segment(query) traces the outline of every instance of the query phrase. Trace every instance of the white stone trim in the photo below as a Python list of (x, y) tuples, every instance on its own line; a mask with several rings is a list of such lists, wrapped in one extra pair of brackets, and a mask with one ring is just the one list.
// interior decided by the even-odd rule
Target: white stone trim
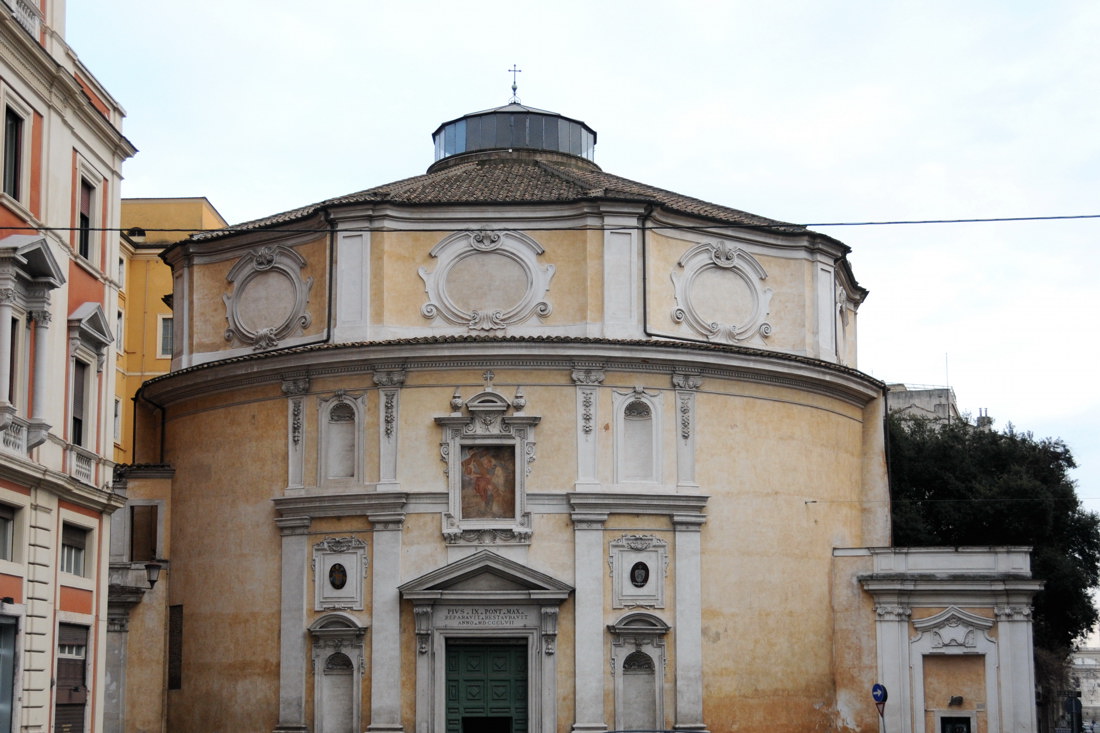
[(371, 336), (370, 329), (372, 284), (371, 255), (371, 231), (341, 231), (337, 234), (335, 262), (333, 269), (333, 287), (335, 291), (335, 317), (334, 336), (339, 341), (368, 340)]
[(352, 710), (353, 730), (359, 731), (361, 718), (361, 692), (363, 675), (365, 670), (364, 649), (364, 638), (368, 629), (350, 614), (335, 612), (319, 617), (309, 628), (311, 640), (311, 663), (314, 680), (314, 731), (326, 732), (325, 716), (326, 710), (323, 704), (323, 688), (326, 662), (335, 652), (347, 655), (352, 664)]
[(400, 591), (403, 514), (379, 513), (368, 517), (374, 525), (373, 544), (374, 569), (372, 575), (372, 622), (374, 630), (371, 639), (371, 720), (368, 731), (402, 731), (401, 712), (401, 660)]
[(305, 710), (306, 670), (303, 661), (306, 657), (306, 637), (303, 632), (306, 627), (306, 604), (302, 602), (307, 592), (307, 558), (309, 519), (305, 517), (280, 517), (275, 520), (282, 537), (280, 593), (280, 612), (279, 709), (278, 729), (305, 730)]
[[(614, 419), (614, 481), (617, 485), (634, 484), (652, 485), (661, 483), (663, 469), (661, 447), (663, 430), (662, 409), (662, 401), (660, 392), (647, 392), (642, 386), (637, 386), (631, 391), (613, 390), (612, 396)], [(630, 448), (627, 443), (627, 423), (634, 418), (626, 414), (629, 408), (636, 403), (640, 403), (649, 409), (648, 419), (650, 430), (649, 445), (633, 447), (651, 460), (647, 477), (631, 477), (627, 466), (630, 461)]]
[(600, 560), (604, 555), (603, 529), (608, 516), (604, 513), (574, 511), (572, 515), (574, 526), (574, 566), (576, 591), (574, 601), (575, 709), (572, 729), (573, 733), (607, 731), (604, 704), (605, 674), (603, 613), (604, 609), (604, 574)]
[[(691, 330), (709, 340), (730, 343), (750, 341), (761, 344), (771, 335), (772, 327), (768, 320), (772, 290), (763, 286), (768, 273), (753, 256), (739, 246), (720, 239), (715, 242), (705, 242), (690, 248), (680, 259), (677, 264), (681, 271), (674, 270), (671, 274), (677, 306), (672, 311), (672, 321), (684, 324)], [(695, 297), (695, 284), (700, 276), (711, 270), (727, 272), (741, 282), (752, 300), (752, 312), (743, 323), (721, 323), (711, 320)]]
[[(331, 398), (318, 400), (318, 452), (317, 459), (318, 473), (317, 482), (319, 486), (330, 487), (355, 486), (362, 484), (365, 461), (365, 448), (364, 421), (365, 407), (363, 394), (353, 396), (338, 390)], [(346, 405), (352, 412), (352, 468), (352, 476), (331, 476), (330, 453), (333, 440), (333, 432), (331, 416), (334, 409)]]
[(672, 376), (677, 412), (677, 436), (676, 441), (677, 455), (677, 490), (682, 491), (693, 491), (699, 489), (695, 479), (696, 455), (696, 436), (699, 430), (696, 412), (696, 393), (702, 385), (702, 378), (697, 374), (675, 372)]
[[(638, 607), (661, 608), (665, 607), (665, 579), (669, 562), (667, 541), (652, 535), (625, 534), (609, 543), (608, 563), (612, 582), (612, 607), (617, 609)], [(635, 568), (640, 565), (645, 567), (645, 583), (637, 585), (639, 579), (632, 577)]]
[[(226, 309), (227, 328), (224, 337), (227, 342), (248, 346), (255, 352), (279, 347), (287, 337), (300, 332), (311, 325), (311, 315), (306, 311), (313, 282), (313, 277), (302, 278), (302, 272), (307, 266), (306, 260), (292, 248), (279, 245), (267, 245), (251, 250), (238, 260), (226, 276), (232, 290), (222, 296)], [(276, 273), (288, 281), (294, 293), (294, 300), (282, 322), (245, 322), (241, 314), (241, 304), (250, 284), (257, 278)]]
[[(535, 427), (542, 418), (524, 414), (525, 400), (519, 387), (511, 402), (489, 386), (465, 402), (457, 388), (451, 400), (452, 413), (434, 418), (443, 433), (440, 445), (440, 455), (445, 467), (449, 498), (449, 509), (442, 517), (442, 532), (447, 544), (495, 544), (502, 543), (529, 544), (532, 531), (531, 518), (526, 506), (526, 480), (535, 459)], [(514, 486), (514, 510), (509, 516), (489, 517), (465, 516), (463, 509), (464, 474), (462, 453), (464, 449), (500, 449), (511, 452)], [(486, 372), (486, 381), (491, 383), (492, 372)]]
[[(925, 657), (935, 655), (980, 655), (984, 658), (987, 710), (987, 728), (991, 731), (1006, 730), (1001, 724), (1001, 706), (994, 703), (999, 699), (999, 649), (997, 641), (989, 636), (989, 631), (995, 624), (994, 619), (982, 617), (955, 607), (950, 607), (931, 617), (914, 621), (911, 626), (919, 633), (910, 641), (911, 653), (909, 657), (912, 676), (912, 731), (920, 731), (924, 726), (925, 698), (923, 665)], [(937, 721), (940, 713), (965, 715), (966, 711), (949, 712), (945, 700), (942, 710), (937, 711)], [(1006, 729), (1015, 731), (1021, 729), (1013, 726)]]
[[(550, 315), (552, 307), (547, 297), (555, 269), (553, 264), (539, 266), (538, 257), (544, 254), (544, 250), (535, 240), (523, 233), (514, 231), (487, 230), (457, 232), (445, 238), (431, 249), (430, 256), (440, 261), (434, 272), (422, 267), (417, 272), (424, 281), (428, 301), (421, 307), (421, 315), (428, 320), (441, 319), (445, 322), (475, 332), (498, 332), (522, 323), (534, 316), (544, 319)], [(515, 303), (503, 309), (470, 307), (460, 304), (460, 299), (472, 297), (473, 293), (457, 293), (448, 278), (455, 269), (465, 261), (488, 253), (504, 257), (517, 265), (525, 278), (524, 293)]]
[(701, 591), (703, 584), (701, 569), (701, 529), (706, 517), (696, 514), (679, 514), (672, 517), (675, 534), (675, 628), (675, 675), (676, 705), (675, 728), (679, 730), (706, 731), (703, 715), (703, 691), (704, 687), (702, 653)]
[(379, 370), (374, 373), (374, 382), (378, 388), (379, 406), (379, 469), (378, 490), (397, 490), (399, 486), (397, 473), (398, 465), (397, 461), (398, 455), (400, 417), (400, 392), (406, 378), (405, 370)]
[[(528, 660), (528, 714), (531, 733), (557, 733), (556, 650), (558, 608), (573, 590), (565, 583), (487, 550), (482, 551), (437, 569), (402, 585), (399, 590), (404, 598), (413, 602), (416, 643), (416, 731), (445, 730), (445, 659), (447, 640), (452, 639), (484, 639), (505, 638), (525, 640)], [(473, 616), (471, 608), (519, 610), (506, 615), (478, 614), (478, 620), (472, 622), (463, 616)], [(488, 589), (476, 580), (481, 573), (493, 576), (495, 589)], [(375, 669), (391, 673), (375, 661)], [(473, 594), (466, 583), (473, 583)]]
[(605, 378), (604, 370), (600, 366), (576, 365), (571, 373), (572, 380), (576, 384), (577, 438), (577, 475), (575, 486), (577, 490), (593, 489), (599, 486), (598, 467), (599, 386)]
[(308, 393), (310, 381), (308, 377), (287, 378), (282, 381), (282, 393), (288, 397), (287, 447), (288, 455), (288, 491), (304, 490), (304, 456), (306, 441), (305, 430), (304, 395)]
[(654, 692), (656, 727), (663, 728), (665, 724), (664, 694), (666, 670), (666, 653), (665, 638), (670, 629), (669, 625), (657, 616), (641, 612), (632, 612), (607, 627), (611, 635), (610, 654), (611, 673), (614, 679), (615, 709), (615, 729), (625, 729), (624, 708), (633, 701), (625, 699), (623, 665), (627, 657), (637, 650), (649, 655), (654, 664)]
[(643, 281), (638, 229), (638, 218), (634, 216), (618, 216), (606, 215), (604, 221), (603, 260), (603, 335), (609, 338), (640, 338), (644, 336), (641, 326), (641, 289)]
[[(363, 581), (367, 571), (366, 544), (363, 540), (352, 537), (328, 537), (313, 546), (312, 568), (314, 573), (314, 610), (345, 609), (364, 610)], [(331, 580), (338, 578), (343, 570), (343, 585), (337, 589)]]

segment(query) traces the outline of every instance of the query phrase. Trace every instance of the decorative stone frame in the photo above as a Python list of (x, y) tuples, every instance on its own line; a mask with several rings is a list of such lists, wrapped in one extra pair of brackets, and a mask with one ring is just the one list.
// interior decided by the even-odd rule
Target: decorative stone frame
[[(330, 537), (314, 545), (312, 565), (315, 578), (315, 597), (314, 610), (338, 609), (364, 610), (363, 594), (364, 580), (367, 568), (366, 553), (366, 543), (362, 540), (352, 537), (334, 538)], [(345, 584), (340, 588), (336, 588), (330, 581), (330, 574), (340, 571), (336, 566), (343, 567)]]
[[(692, 330), (709, 340), (734, 343), (756, 338), (764, 339), (771, 335), (772, 327), (767, 320), (773, 290), (762, 285), (768, 274), (757, 260), (738, 246), (719, 240), (715, 242), (704, 242), (689, 249), (676, 264), (683, 271), (671, 273), (677, 307), (671, 312), (675, 323), (685, 323)], [(746, 291), (752, 303), (751, 312), (742, 323), (720, 323), (705, 316), (705, 306), (696, 301), (695, 287), (699, 277), (712, 270), (729, 273), (730, 277)]]
[[(669, 562), (667, 541), (654, 536), (630, 534), (610, 542), (608, 562), (612, 579), (612, 608), (627, 608), (640, 607), (663, 608), (665, 604), (664, 582)], [(646, 567), (646, 582), (640, 587), (636, 586), (632, 575), (633, 569), (640, 563)]]
[[(278, 245), (258, 247), (244, 256), (231, 268), (226, 277), (233, 291), (223, 295), (228, 325), (224, 335), (226, 341), (237, 341), (250, 346), (256, 351), (278, 348), (281, 341), (298, 330), (308, 328), (312, 319), (306, 309), (310, 291), (314, 282), (312, 277), (302, 278), (302, 270), (306, 267), (307, 261), (293, 249)], [(250, 285), (273, 277), (281, 277), (288, 281), (293, 292), (293, 299), (285, 316), (279, 322), (277, 313), (273, 322), (247, 322), (241, 311)]]
[[(997, 682), (1000, 662), (997, 640), (990, 636), (989, 631), (995, 626), (995, 619), (985, 617), (951, 606), (930, 617), (911, 621), (912, 627), (919, 633), (910, 640), (913, 687), (912, 698), (915, 702), (925, 700), (923, 667), (925, 656), (944, 655), (981, 655), (984, 660), (986, 688), (985, 692), (987, 703), (998, 699)], [(945, 706), (941, 709), (935, 709), (936, 731), (940, 730), (939, 720), (943, 717), (969, 717), (971, 721), (971, 730), (976, 733), (977, 729), (976, 711), (969, 709), (951, 710)], [(989, 723), (993, 723), (997, 719), (995, 710), (987, 710), (990, 716)]]
[[(363, 395), (351, 396), (340, 390), (330, 398), (318, 402), (319, 439), (317, 449), (318, 486), (357, 486), (362, 482), (364, 467), (365, 438), (363, 429), (365, 408)], [(330, 476), (329, 449), (334, 438), (331, 427), (333, 410), (344, 405), (351, 410), (353, 425), (352, 432), (353, 444), (351, 448), (354, 453), (352, 457), (352, 475), (348, 477)]]
[[(619, 484), (660, 484), (663, 469), (661, 448), (662, 424), (660, 392), (647, 392), (641, 386), (637, 386), (631, 391), (613, 390), (613, 406), (615, 422), (614, 447), (614, 483)], [(633, 419), (646, 419), (641, 417), (631, 417), (632, 405), (639, 403), (649, 409), (648, 419), (651, 429), (649, 445), (636, 447), (644, 454), (651, 457), (651, 470), (647, 477), (628, 477), (627, 465), (630, 459), (627, 433), (627, 422)]]
[[(526, 401), (519, 387), (511, 403), (490, 386), (464, 403), (458, 388), (451, 399), (452, 414), (434, 418), (443, 430), (440, 452), (448, 480), (448, 511), (443, 514), (443, 538), (449, 544), (493, 544), (498, 543), (529, 544), (532, 531), (531, 517), (526, 508), (526, 478), (535, 459), (534, 429), (542, 417), (521, 414)], [(510, 449), (514, 459), (514, 511), (511, 515), (494, 518), (472, 518), (463, 516), (462, 505), (463, 474), (462, 448), (501, 447)], [(487, 381), (491, 381), (491, 373), (487, 373)]]
[(401, 585), (398, 589), (403, 600), (412, 602), (416, 637), (416, 730), (444, 730), (446, 681), (444, 663), (448, 640), (455, 639), (514, 639), (523, 640), (527, 648), (529, 732), (534, 733), (554, 733), (557, 729), (557, 642), (559, 609), (574, 589), (568, 584), (488, 550), (482, 550)]
[[(23, 127), (17, 156), (19, 172), (19, 179), (17, 183), (17, 197), (12, 197), (0, 189), (0, 196), (7, 202), (16, 204), (19, 209), (29, 212), (31, 193), (31, 178), (32, 162), (34, 153), (32, 128), (36, 110), (26, 104), (21, 96), (17, 94), (6, 84), (0, 83), (0, 110), (5, 111), (9, 109), (22, 120)], [(9, 163), (5, 159), (4, 166)]]
[(623, 666), (627, 658), (632, 654), (639, 651), (648, 655), (654, 663), (654, 683), (655, 715), (658, 728), (664, 728), (664, 682), (666, 666), (665, 637), (671, 627), (656, 615), (635, 611), (626, 615), (607, 627), (611, 635), (610, 658), (610, 669), (614, 679), (615, 699), (615, 729), (625, 729), (624, 707), (631, 702), (625, 699)]
[(352, 696), (353, 708), (352, 712), (353, 730), (361, 730), (361, 697), (362, 681), (365, 669), (364, 652), (364, 643), (367, 627), (360, 625), (353, 616), (343, 613), (330, 613), (321, 617), (308, 628), (312, 639), (311, 660), (314, 679), (314, 731), (325, 731), (323, 696), (324, 675), (326, 662), (338, 653), (346, 656), (351, 660), (353, 681), (351, 688), (354, 692)]
[[(43, 443), (47, 439), (51, 425), (45, 421), (46, 390), (51, 382), (48, 376), (49, 358), (50, 292), (66, 282), (64, 273), (51, 252), (46, 238), (40, 234), (16, 234), (0, 238), (0, 427), (5, 447), (20, 453)], [(22, 392), (33, 382), (34, 395), (31, 401), (26, 394), (11, 393), (12, 339), (11, 327), (13, 318), (23, 324), (29, 319), (34, 322), (35, 342), (33, 365), (29, 357), (30, 333), (19, 334), (15, 344), (23, 349), (21, 363), (24, 368), (29, 367), (33, 374), (17, 374), (16, 389)], [(34, 416), (17, 416), (20, 406), (33, 404)]]
[[(424, 281), (428, 299), (421, 309), (422, 316), (429, 320), (440, 318), (453, 325), (464, 326), (471, 331), (499, 331), (524, 322), (534, 316), (545, 318), (551, 314), (552, 306), (546, 298), (555, 269), (552, 264), (539, 267), (538, 259), (545, 251), (535, 240), (518, 231), (460, 231), (446, 237), (429, 251), (430, 256), (439, 260), (438, 268), (430, 272), (422, 266), (417, 272)], [(486, 255), (502, 258), (516, 267), (523, 282), (510, 283), (523, 292), (513, 303), (499, 307), (484, 300), (484, 284), (452, 282), (452, 277), (460, 278), (465, 267), (474, 265), (475, 260)]]
[(72, 193), (74, 217), (79, 215), (81, 209), (82, 183), (86, 183), (92, 192), (88, 230), (88, 253), (86, 257), (80, 251), (80, 238), (82, 230), (78, 221), (73, 221), (70, 245), (73, 253), (77, 255), (77, 261), (105, 271), (110, 268), (107, 264), (99, 261), (102, 255), (104, 221), (103, 220), (103, 207), (107, 184), (106, 177), (78, 152), (73, 172), (76, 185)]

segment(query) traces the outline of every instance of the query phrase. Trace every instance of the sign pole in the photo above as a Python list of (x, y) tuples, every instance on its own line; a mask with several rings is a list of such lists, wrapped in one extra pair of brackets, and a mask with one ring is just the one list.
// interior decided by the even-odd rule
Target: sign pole
[(886, 729), (884, 715), (885, 706), (888, 698), (888, 692), (884, 685), (877, 683), (872, 686), (871, 694), (880, 716), (880, 727), (881, 733), (886, 733)]

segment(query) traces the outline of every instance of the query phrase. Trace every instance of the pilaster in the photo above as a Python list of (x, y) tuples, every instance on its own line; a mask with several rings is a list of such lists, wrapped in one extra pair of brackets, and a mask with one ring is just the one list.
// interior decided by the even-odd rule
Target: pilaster
[(609, 514), (589, 511), (574, 511), (571, 516), (574, 524), (575, 570), (575, 721), (572, 728), (573, 733), (607, 731), (604, 707), (604, 694), (606, 667), (604, 658), (603, 585), (605, 574), (603, 532)]
[(275, 522), (282, 536), (280, 624), (279, 721), (273, 733), (305, 733), (307, 729), (305, 721), (306, 663), (308, 658), (306, 620), (307, 575), (309, 544), (308, 530), (312, 521), (307, 517), (296, 516), (276, 518)]
[(401, 583), (400, 564), (403, 525), (405, 514), (401, 510), (367, 515), (373, 526), (372, 598), (373, 602), (371, 646), (371, 720), (367, 731), (394, 732), (404, 731), (401, 720), (401, 697), (400, 592), (398, 588)]
[(701, 528), (706, 518), (700, 514), (677, 514), (672, 517), (675, 534), (676, 599), (675, 618), (675, 639), (676, 655), (675, 672), (676, 706), (674, 729), (690, 731), (707, 731), (703, 719), (702, 636), (701, 611)]

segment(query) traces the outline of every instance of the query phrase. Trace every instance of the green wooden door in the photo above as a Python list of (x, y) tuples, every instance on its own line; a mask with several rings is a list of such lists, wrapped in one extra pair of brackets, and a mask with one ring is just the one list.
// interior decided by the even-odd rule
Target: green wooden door
[(527, 678), (527, 646), (523, 641), (501, 643), (479, 643), (449, 642), (446, 651), (446, 733), (528, 733)]

